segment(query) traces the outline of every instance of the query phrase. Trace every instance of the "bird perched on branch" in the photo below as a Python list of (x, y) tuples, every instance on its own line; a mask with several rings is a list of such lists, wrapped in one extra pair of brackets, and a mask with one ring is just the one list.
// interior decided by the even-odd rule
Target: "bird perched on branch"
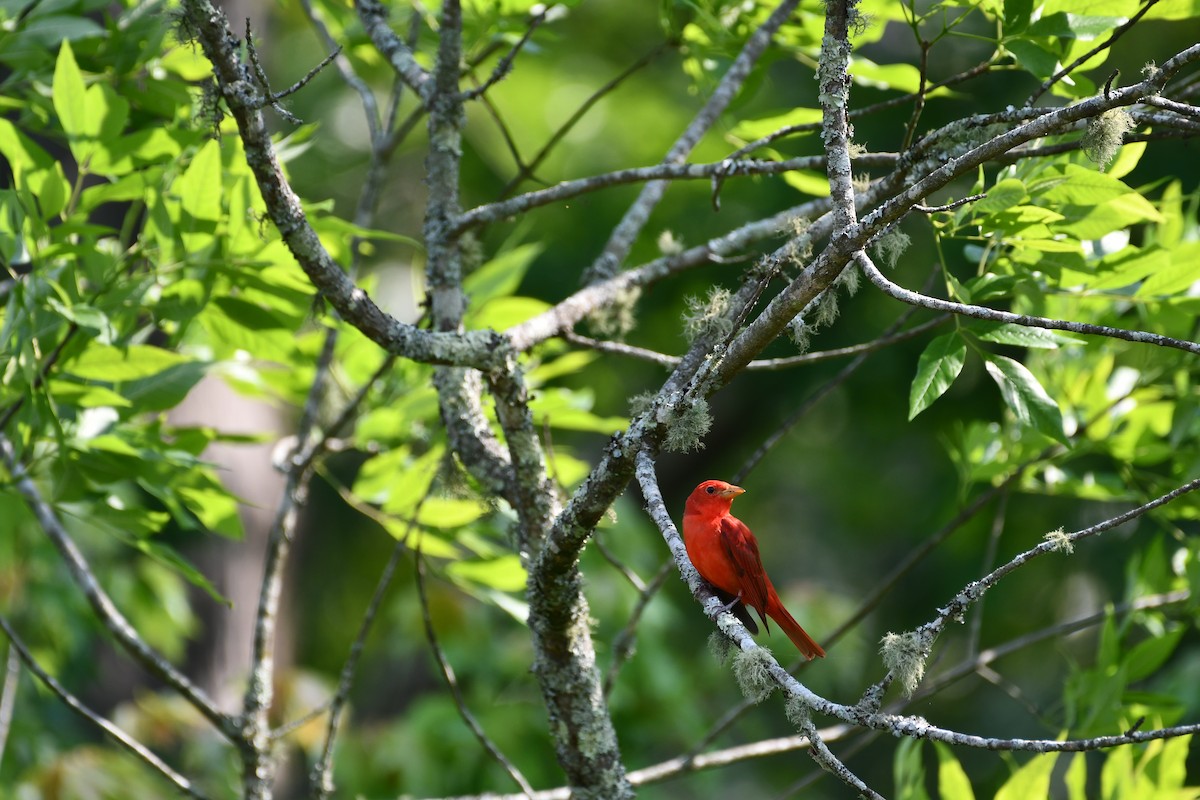
[(748, 527), (730, 513), (732, 501), (746, 490), (719, 480), (707, 480), (698, 485), (687, 500), (683, 520), (683, 537), (689, 557), (701, 576), (716, 588), (719, 596), (751, 632), (757, 634), (758, 628), (745, 606), (755, 609), (769, 634), (768, 616), (774, 620), (806, 658), (825, 657), (825, 652), (804, 630), (785, 608), (765, 571), (755, 537)]

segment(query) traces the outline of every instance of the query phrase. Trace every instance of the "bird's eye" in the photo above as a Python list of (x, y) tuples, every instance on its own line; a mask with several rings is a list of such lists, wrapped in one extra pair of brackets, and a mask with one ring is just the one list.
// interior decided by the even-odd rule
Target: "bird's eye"
[(715, 492), (715, 487), (711, 485), (706, 487), (705, 492), (711, 495)]

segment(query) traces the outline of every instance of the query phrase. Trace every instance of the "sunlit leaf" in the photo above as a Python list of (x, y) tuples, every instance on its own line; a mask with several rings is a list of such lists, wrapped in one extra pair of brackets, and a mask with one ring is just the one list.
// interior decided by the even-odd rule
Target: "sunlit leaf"
[(966, 347), (961, 337), (955, 332), (936, 337), (925, 349), (919, 359), (916, 374), (911, 385), (909, 403), (909, 420), (913, 419), (939, 397), (950, 387), (961, 371), (965, 363)]
[(988, 354), (985, 358), (985, 367), (1000, 389), (1002, 397), (1019, 424), (1065, 444), (1068, 440), (1063, 430), (1062, 417), (1059, 407), (1029, 370), (1022, 364), (1007, 357)]

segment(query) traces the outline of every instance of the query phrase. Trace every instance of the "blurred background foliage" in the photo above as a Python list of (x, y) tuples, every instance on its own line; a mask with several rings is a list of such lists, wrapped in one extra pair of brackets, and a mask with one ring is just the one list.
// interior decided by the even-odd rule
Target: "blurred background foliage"
[[(0, 196), (0, 242), (8, 268), (3, 329), (5, 431), (132, 624), (167, 655), (198, 670), (237, 586), (205, 577), (210, 534), (227, 537), (216, 559), (250, 558), (236, 497), (207, 446), (245, 447), (274, 437), (164, 417), (207, 375), (294, 418), (311, 383), (321, 340), (309, 286), (267, 223), (232, 127), (212, 140), (213, 104), (201, 87), (208, 70), (164, 3), (2, 3), (0, 148), (10, 177)], [(756, 532), (780, 594), (818, 642), (850, 616), (896, 566), (970, 502), (1013, 475), (1010, 483), (908, 573), (802, 679), (819, 693), (849, 703), (883, 672), (875, 653), (881, 635), (917, 626), (966, 583), (1057, 529), (1078, 530), (1197, 476), (1196, 358), (1175, 351), (953, 322), (880, 352), (811, 408), (747, 476), (736, 511)], [(285, 609), (291, 628), (275, 722), (297, 719), (327, 699), (383, 564), (397, 538), (419, 547), (430, 565), (429, 612), (471, 710), (537, 789), (560, 785), (522, 620), (524, 572), (508, 545), (511, 516), (449, 464), (429, 367), (398, 362), (369, 393), (341, 451), (322, 459), (302, 526)], [(1200, 718), (1200, 638), (1194, 633), (1198, 502), (1188, 496), (1145, 519), (1015, 572), (937, 646), (927, 681), (983, 648), (1150, 595), (1188, 590), (1187, 602), (1124, 614), (1029, 646), (906, 707), (944, 727), (990, 736), (1094, 736)], [(982, 173), (930, 202), (1001, 188), (980, 204), (903, 223), (911, 242), (891, 277), (962, 300), (1195, 338), (1198, 171), (1195, 142), (1168, 140), (1128, 147), (1105, 174), (1078, 153)], [(507, 78), (469, 108), (461, 182), (465, 207), (574, 177), (657, 163), (765, 14), (768, 2), (566, 2), (567, 14), (541, 26)], [(1069, 63), (1136, 3), (994, 3), (918, 5), (869, 1), (854, 64), (856, 109), (917, 89), (924, 36), (930, 82), (994, 58), (995, 70), (928, 98), (917, 131), (1022, 103), (1058, 63)], [(462, 723), (430, 655), (408, 556), (370, 640), (336, 762), (339, 797), (434, 796), (514, 789)], [(154, 687), (113, 650), (9, 483), (0, 492), (0, 605), (53, 675), (221, 798), (237, 793), (236, 760), (192, 710)], [(285, 102), (303, 126), (275, 119), (289, 175), (332, 253), (348, 264), (350, 236), (366, 236), (361, 281), (398, 317), (421, 314), (424, 124), (397, 145), (371, 233), (350, 224), (370, 159), (360, 101), (329, 68)], [(711, 628), (671, 571), (637, 627), (635, 654), (615, 672), (609, 701), (630, 770), (682, 754), (795, 733), (772, 700), (710, 737), (705, 734), (742, 699), (728, 671), (706, 649)], [(846, 763), (873, 786), (900, 797), (1035, 790), (1051, 780), (1064, 797), (1183, 786), (1188, 740), (1060, 760), (956, 751), (864, 737)], [(619, 186), (547, 206), (475, 232), (469, 326), (506, 328), (572, 293), (639, 187)], [(0, 783), (20, 798), (160, 797), (165, 787), (25, 675), (0, 769)], [(662, 383), (661, 366), (548, 342), (529, 357), (535, 416), (553, 450), (552, 475), (569, 492), (639, 395)], [(663, 455), (657, 472), (674, 511), (698, 480), (730, 476), (847, 362), (835, 359), (782, 371), (745, 373), (712, 401), (713, 427), (701, 452)], [(711, 162), (783, 124), (813, 121), (823, 6), (808, 2), (691, 160)], [(609, 670), (639, 595), (615, 560), (649, 583), (668, 555), (631, 488), (583, 555), (601, 670)], [(627, 263), (650, 261), (668, 238), (687, 246), (803, 201), (815, 182), (793, 176), (726, 180), (716, 212), (707, 180), (672, 185)], [(1195, 40), (1195, 9), (1165, 1), (1052, 101), (1088, 96), (1117, 68), (1125, 81)], [(643, 787), (643, 797), (787, 796), (818, 770), (801, 750)], [(638, 300), (627, 343), (679, 354), (685, 299), (737, 284), (742, 265), (710, 264), (649, 288)], [(277, 90), (301, 78), (325, 52), (300, 3), (278, 3), (230, 11), (253, 19), (258, 50)], [(482, 82), (529, 23), (529, 2), (467, 2), (467, 83)], [(904, 311), (869, 287), (841, 298), (840, 315), (811, 338), (814, 351), (871, 341)], [(391, 77), (345, 3), (321, 0), (312, 7), (381, 98)], [(381, 352), (342, 325), (326, 422), (384, 362)], [(902, 149), (912, 102), (855, 119), (855, 140), (874, 152)], [(324, 731), (318, 718), (287, 738), (286, 795), (298, 792)], [(437, 8), (397, 3), (391, 14), (400, 30), (415, 18), (419, 53), (433, 52)], [(522, 171), (589, 96), (636, 64), (642, 65), (597, 100), (533, 169)], [(816, 132), (774, 142), (760, 156), (820, 153)], [(920, 369), (948, 376), (946, 391), (917, 399), (912, 382)], [(845, 788), (821, 779), (804, 796), (844, 796)], [(236, 692), (243, 673), (209, 676)], [(765, 356), (798, 352), (781, 340)]]

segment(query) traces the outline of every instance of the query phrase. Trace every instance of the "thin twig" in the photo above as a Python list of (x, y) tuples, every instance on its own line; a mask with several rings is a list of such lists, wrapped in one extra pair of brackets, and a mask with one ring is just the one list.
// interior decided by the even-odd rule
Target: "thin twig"
[(652, 579), (639, 590), (639, 596), (626, 624), (614, 638), (611, 646), (612, 652), (612, 659), (605, 677), (603, 691), (605, 698), (610, 695), (619, 671), (632, 655), (637, 634), (637, 628), (646, 609), (651, 601), (664, 584), (674, 563), (668, 558)]
[(518, 172), (503, 188), (498, 194), (505, 198), (525, 180), (531, 177), (553, 149), (587, 113), (600, 100), (615, 89), (628, 78), (648, 65), (669, 46), (665, 42), (657, 45), (638, 59), (623, 71), (593, 92), (550, 137), (538, 152), (527, 164), (521, 165)]
[(483, 94), (509, 74), (516, 58), (538, 28), (545, 20), (551, 6), (544, 6), (536, 13), (532, 15), (522, 36), (499, 61), (492, 73), (481, 85), (464, 93), (464, 100), (470, 101)]
[(424, 561), (418, 545), (415, 555), (415, 568), (416, 584), (420, 601), (425, 632), (428, 643), (461, 717), (483, 747), (530, 799), (534, 794), (534, 790), (520, 771), (491, 740), (467, 706), (460, 689), (454, 672), (439, 644), (433, 624), (426, 593)]
[(1109, 37), (1085, 53), (1081, 55), (1070, 64), (1063, 67), (1044, 81), (1025, 103), (1026, 106), (1031, 106), (1047, 91), (1055, 84), (1093, 56), (1106, 49), (1138, 23), (1147, 12), (1159, 2), (1159, 0), (1147, 0), (1133, 17), (1125, 23), (1113, 30)]
[(61, 356), (64, 349), (79, 329), (77, 323), (71, 322), (62, 338), (51, 352), (47, 356), (28, 390), (12, 402), (0, 418), (0, 431), (5, 430), (12, 419), (22, 407), (27, 397), (31, 396), (42, 386), (50, 371)]
[[(1004, 491), (1000, 493), (983, 559), (983, 574), (989, 572), (994, 566), (1000, 538), (1004, 529), (1009, 493), (1008, 488), (1012, 483), (1006, 483)], [(973, 654), (978, 652), (983, 620), (983, 600), (981, 600), (971, 618), (968, 629), (968, 653)]]
[[(393, 579), (401, 557), (408, 548), (408, 541), (417, 523), (423, 506), (433, 492), (437, 481), (431, 481), (426, 491), (418, 501), (406, 525), (403, 535), (398, 538), (390, 556), (381, 573), (339, 675), (337, 688), (327, 707), (329, 716), (325, 738), (320, 755), (312, 770), (310, 779), (315, 798), (322, 800), (330, 795), (335, 789), (332, 779), (333, 751), (342, 716), (346, 707), (366, 641)], [(349, 500), (349, 493), (338, 487), (339, 495)]]
[(906, 289), (888, 280), (863, 251), (859, 251), (853, 256), (870, 281), (885, 293), (905, 303), (980, 319), (1010, 323), (1024, 326), (1067, 331), (1075, 333), (1100, 336), (1177, 349), (1200, 355), (1200, 344), (1144, 331), (1123, 329), (1068, 320), (1060, 320), (1008, 312), (926, 296)]
[(115, 724), (88, 708), (39, 665), (23, 642), (4, 617), (0, 617), (0, 627), (8, 637), (10, 650), (15, 652), (27, 667), (56, 697), (73, 711), (102, 730), (122, 747), (170, 781), (179, 791), (198, 800), (207, 800), (206, 796), (195, 787), (191, 781), (176, 772), (155, 754)]
[[(817, 351), (779, 358), (752, 360), (746, 366), (747, 371), (776, 371), (876, 351), (919, 336), (949, 321), (953, 315), (943, 314), (912, 328), (856, 345)], [(657, 364), (669, 368), (680, 364), (680, 357), (670, 355), (620, 342), (599, 340), (569, 331), (561, 335), (564, 340), (572, 344), (610, 354), (624, 356)]]
[(3, 756), (11, 727), (16, 701), (16, 695), (19, 687), (20, 667), (20, 656), (16, 649), (11, 644), (7, 649), (3, 686), (0, 692), (0, 763), (3, 763)]
[[(884, 346), (883, 345), (861, 351), (850, 363), (846, 365), (833, 377), (821, 385), (813, 394), (800, 404), (784, 422), (776, 428), (746, 460), (732, 478), (734, 483), (741, 483), (745, 478), (770, 451), (802, 418), (826, 396), (856, 373), (871, 354)], [(881, 335), (878, 342), (897, 341), (894, 337), (912, 315), (905, 312)]]
[(975, 201), (982, 199), (986, 197), (986, 193), (980, 193), (967, 196), (943, 205), (932, 206), (921, 204), (915, 204), (911, 207), (918, 212), (930, 214), (950, 211)]
[(883, 796), (874, 790), (861, 779), (847, 768), (825, 745), (811, 720), (805, 719), (801, 725), (801, 730), (806, 734), (812, 746), (808, 749), (809, 754), (818, 765), (841, 780), (845, 784), (857, 790), (861, 796), (876, 800), (884, 800)]
[[(301, 507), (305, 502), (311, 469), (287, 469), (284, 489), (268, 533), (255, 622), (250, 678), (244, 695), (242, 724), (244, 740), (241, 744), (244, 790), (249, 800), (269, 796), (275, 765), (271, 750), (271, 734), (269, 714), (274, 696), (277, 624), (285, 570)], [(328, 328), (325, 334), (323, 348), (316, 362), (314, 375), (297, 428), (297, 441), (301, 449), (306, 447), (315, 427), (317, 415), (335, 352), (338, 335), (336, 328)]]

